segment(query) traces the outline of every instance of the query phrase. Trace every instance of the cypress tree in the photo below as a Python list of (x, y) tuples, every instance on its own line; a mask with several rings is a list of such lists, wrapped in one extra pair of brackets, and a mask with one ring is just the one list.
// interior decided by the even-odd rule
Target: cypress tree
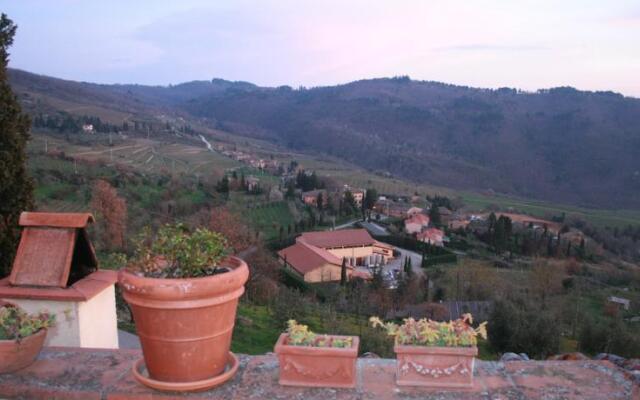
[(347, 284), (347, 273), (346, 262), (346, 258), (343, 258), (342, 260), (341, 271), (341, 278), (340, 283), (343, 287), (344, 286)]
[(26, 145), (29, 138), (30, 121), (27, 115), (23, 113), (16, 97), (12, 91), (7, 79), (8, 48), (12, 45), (17, 26), (3, 12), (0, 16), (0, 274), (9, 274), (18, 243), (20, 234), (18, 223), (20, 212), (33, 208), (33, 183), (26, 170)]

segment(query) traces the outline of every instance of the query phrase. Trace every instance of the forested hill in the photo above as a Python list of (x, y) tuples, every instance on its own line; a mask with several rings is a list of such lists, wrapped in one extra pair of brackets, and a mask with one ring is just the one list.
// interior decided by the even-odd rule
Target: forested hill
[[(520, 92), (510, 89), (486, 90), (399, 78), (360, 81), (338, 86), (294, 90), (288, 87), (263, 88), (247, 83), (218, 80), (194, 82), (167, 87), (154, 87), (135, 85), (98, 85), (61, 81), (77, 90), (81, 88), (124, 99), (120, 104), (131, 104), (137, 107), (160, 107), (207, 120), (217, 128), (238, 134), (259, 137), (299, 150), (332, 154), (373, 170), (390, 173), (406, 178), (458, 189), (487, 190), (552, 201), (609, 208), (640, 208), (640, 100), (609, 92), (584, 92), (569, 88), (558, 88), (529, 93)], [(19, 87), (29, 82), (29, 74), (21, 72)]]

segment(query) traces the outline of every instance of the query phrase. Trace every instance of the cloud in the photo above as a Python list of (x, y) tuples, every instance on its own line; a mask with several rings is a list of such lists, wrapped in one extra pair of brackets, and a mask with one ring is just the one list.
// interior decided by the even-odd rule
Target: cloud
[(550, 48), (546, 46), (534, 45), (506, 45), (486, 44), (476, 43), (474, 44), (469, 44), (444, 46), (433, 48), (434, 51), (449, 51), (472, 52), (517, 52), (540, 51), (550, 50)]

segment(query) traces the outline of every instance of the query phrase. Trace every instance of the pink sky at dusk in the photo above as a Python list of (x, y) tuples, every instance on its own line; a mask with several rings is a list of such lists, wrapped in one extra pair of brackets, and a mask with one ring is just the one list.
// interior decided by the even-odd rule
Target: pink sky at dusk
[(108, 83), (164, 84), (217, 77), (225, 79), (249, 81), (261, 85), (315, 86), (336, 84), (366, 78), (402, 75), (421, 80), (431, 80), (478, 87), (513, 87), (528, 90), (558, 86), (571, 86), (586, 90), (611, 90), (640, 98), (640, 4), (636, 1), (312, 1), (239, 1), (235, 2), (185, 1), (87, 1), (71, 0), (56, 2), (7, 1), (2, 10), (20, 26), (12, 52), (11, 67), (69, 79)]

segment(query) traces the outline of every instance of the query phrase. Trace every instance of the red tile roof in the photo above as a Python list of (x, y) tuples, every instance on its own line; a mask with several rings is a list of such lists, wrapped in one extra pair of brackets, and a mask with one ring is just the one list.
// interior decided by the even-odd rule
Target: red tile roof
[(405, 224), (414, 223), (419, 224), (425, 226), (429, 224), (430, 220), (430, 218), (426, 215), (419, 213), (418, 213), (409, 218), (409, 219), (405, 220)]
[(374, 241), (374, 246), (390, 250), (392, 251), (394, 247), (386, 243), (378, 241)]
[(371, 245), (375, 243), (375, 241), (365, 229), (346, 229), (344, 230), (313, 232), (305, 232), (300, 236), (306, 243), (323, 248), (346, 247)]
[(286, 259), (287, 264), (288, 264), (303, 275), (326, 264), (331, 264), (340, 266), (342, 261), (341, 259), (325, 250), (308, 244), (299, 238), (295, 244), (291, 246), (279, 251), (278, 254), (282, 259)]
[(429, 239), (434, 240), (438, 239), (442, 240), (444, 236), (444, 232), (442, 230), (435, 228), (429, 228), (417, 234), (417, 238), (418, 240)]

